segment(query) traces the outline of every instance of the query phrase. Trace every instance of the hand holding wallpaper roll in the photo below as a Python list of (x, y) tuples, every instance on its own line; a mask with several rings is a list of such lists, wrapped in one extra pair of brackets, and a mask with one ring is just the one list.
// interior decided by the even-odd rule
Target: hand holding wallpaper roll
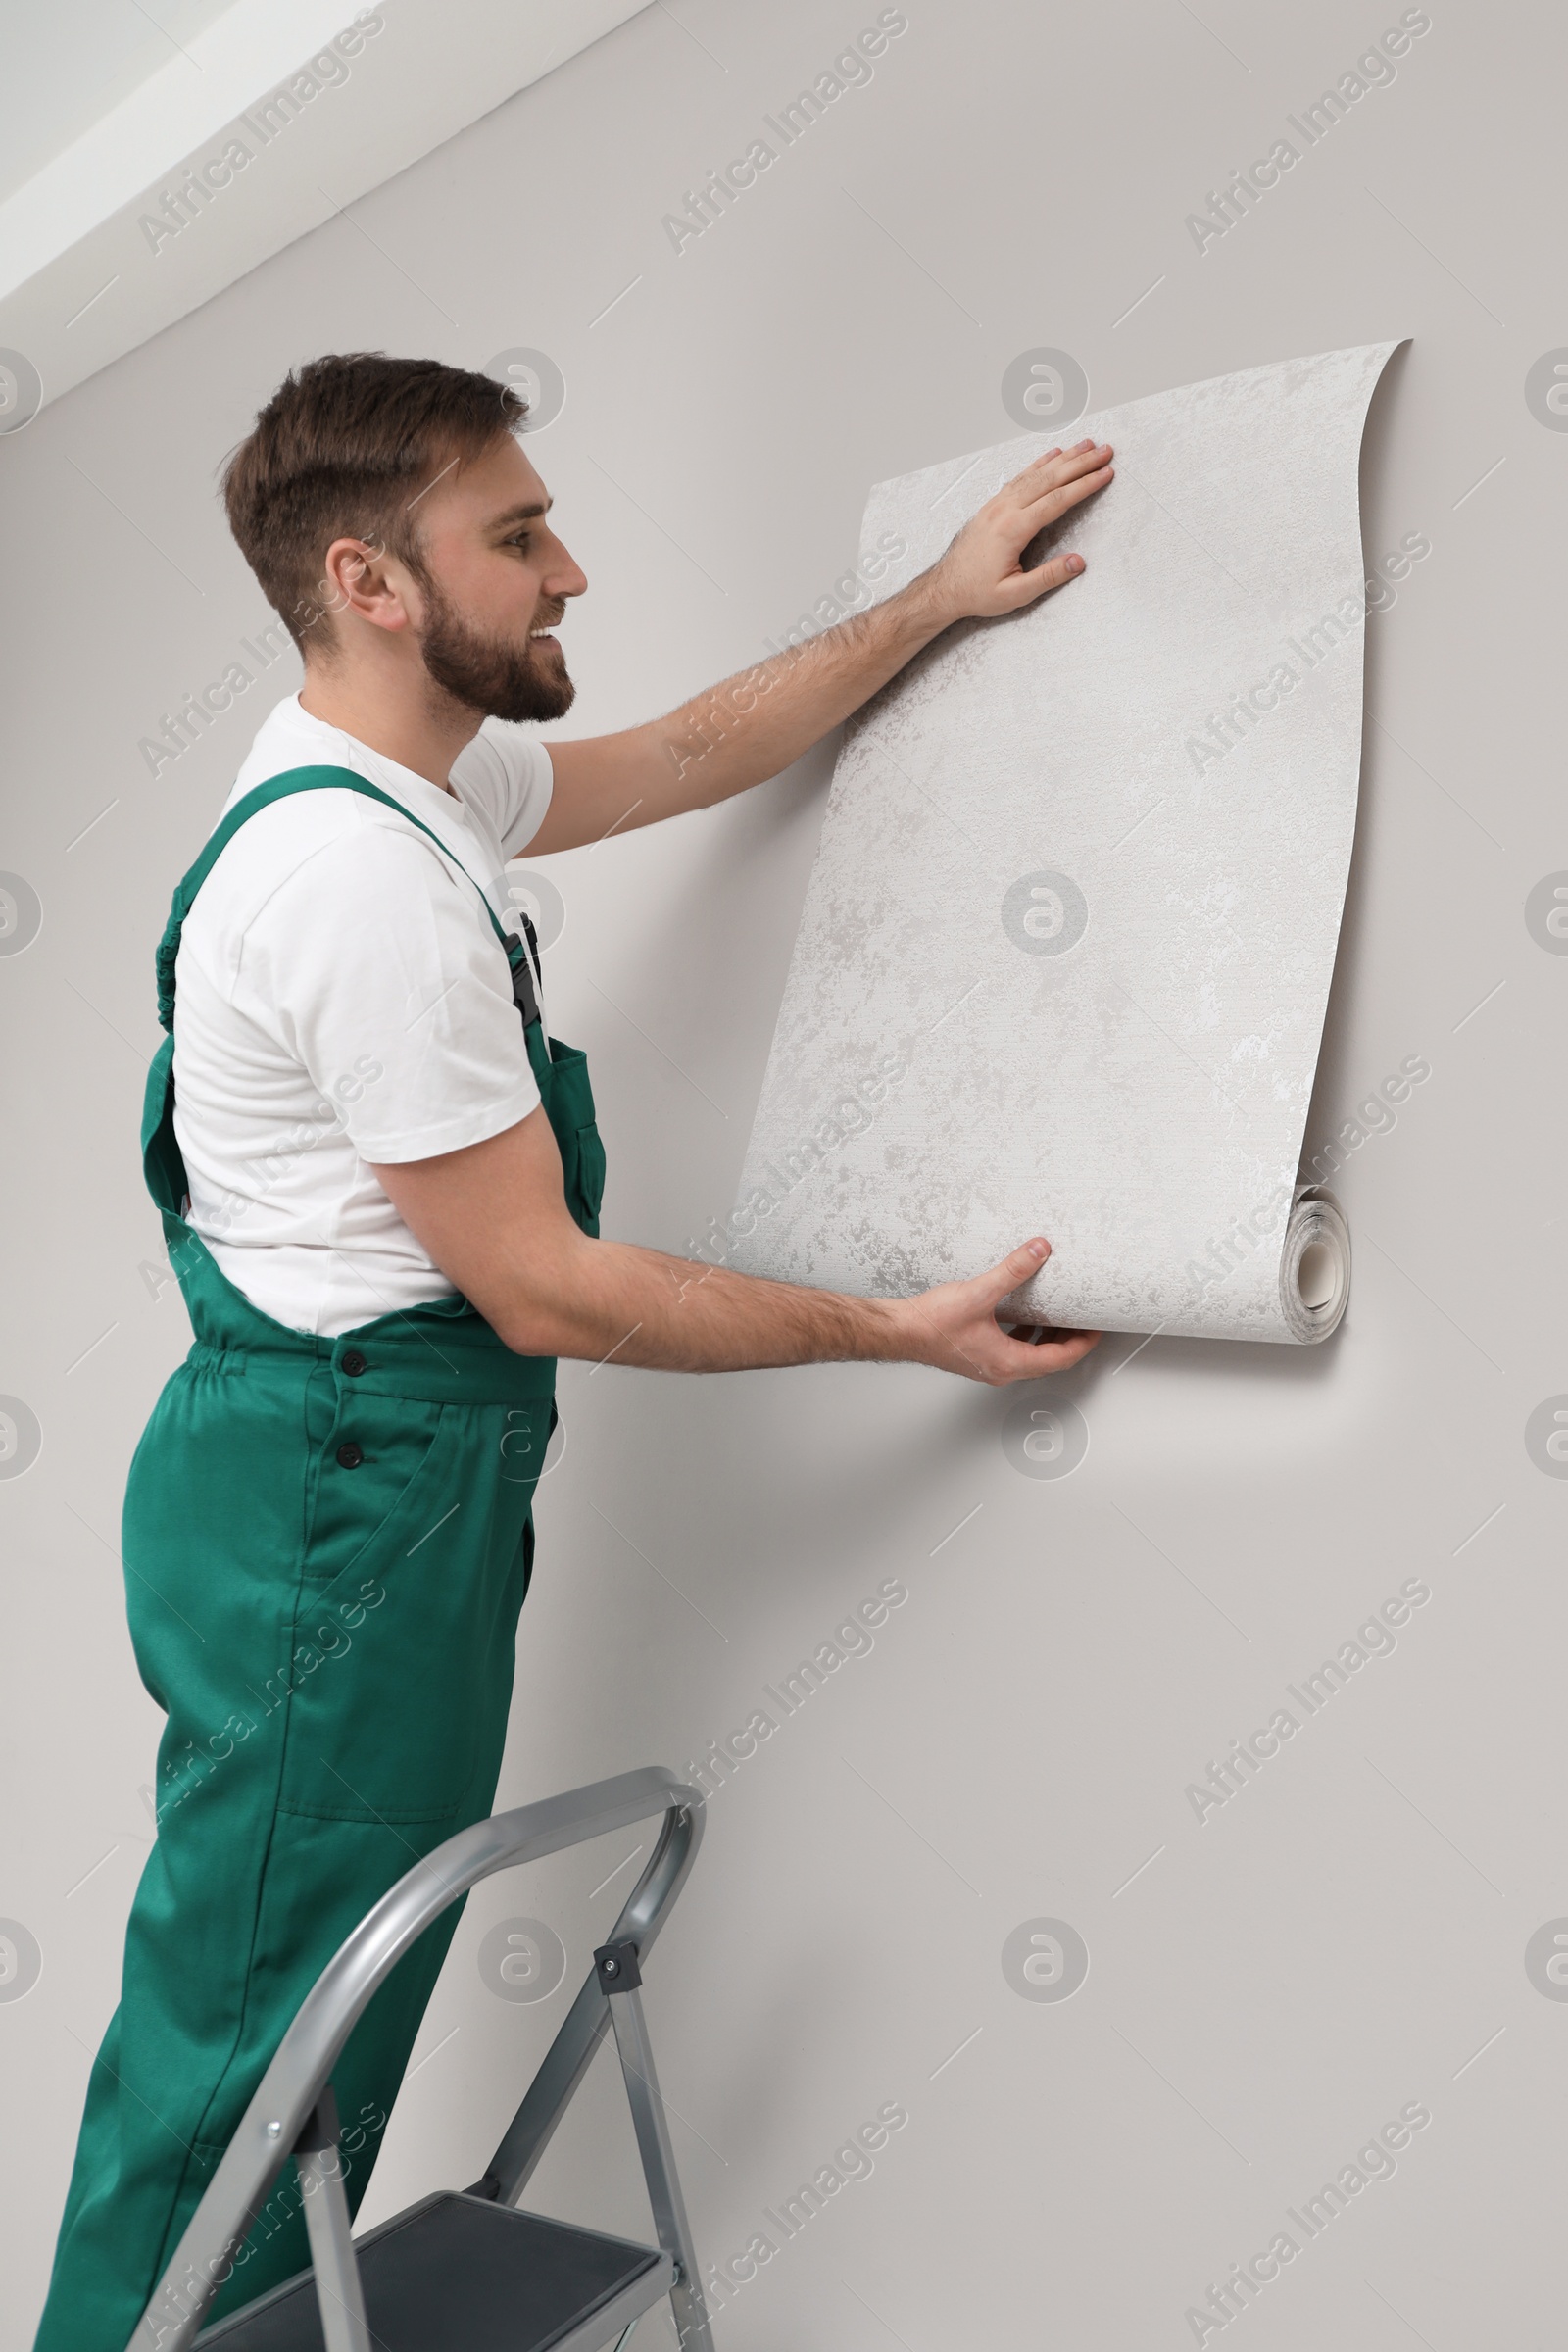
[[(1115, 480), (1048, 535), (1084, 552), (1085, 574), (1017, 615), (953, 626), (863, 709), (841, 749), (741, 1185), (729, 1261), (746, 1270), (865, 1294), (902, 1295), (984, 1270), (1033, 1232), (1048, 1235), (1054, 1255), (1003, 1310), (1008, 1319), (1122, 1331), (1303, 1343), (1334, 1330), (1348, 1293), (1349, 1238), (1337, 1202), (1297, 1180), (1350, 860), (1360, 765), (1364, 615), (1356, 469), (1365, 416), (1393, 341), (1250, 369), (1084, 416), (1070, 433), (1114, 444)], [(934, 562), (962, 521), (1051, 443), (1035, 435), (875, 486), (863, 537), (892, 528), (908, 543), (894, 589)]]

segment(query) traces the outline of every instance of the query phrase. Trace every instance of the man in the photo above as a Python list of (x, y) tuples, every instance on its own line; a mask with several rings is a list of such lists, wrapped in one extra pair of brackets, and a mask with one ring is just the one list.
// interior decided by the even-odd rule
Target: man
[[(365, 355), (319, 359), (286, 380), (228, 464), (223, 488), (235, 539), (304, 653), (305, 684), (265, 722), (213, 836), (180, 886), (159, 957), (160, 1011), (172, 1034), (150, 1075), (143, 1155), (196, 1340), (165, 1390), (132, 1463), (123, 1520), (128, 1612), (141, 1677), (169, 1716), (159, 1758), (158, 1834), (129, 1919), (122, 1999), (95, 2065), (38, 2352), (115, 2352), (125, 2343), (290, 2017), (341, 1938), (419, 1855), (489, 1811), (499, 1772), (557, 1356), (703, 1372), (847, 1359), (919, 1362), (998, 1385), (1076, 1363), (1098, 1335), (1015, 1336), (994, 1311), (1048, 1254), (1037, 1237), (988, 1272), (909, 1299), (870, 1299), (771, 1283), (597, 1237), (604, 1163), (583, 1056), (547, 1036), (532, 947), (504, 933), (503, 866), (711, 804), (779, 773), (956, 619), (1014, 612), (1084, 568), (1074, 554), (1020, 570), (1027, 542), (1111, 477), (1106, 446), (1053, 452), (1021, 472), (905, 591), (719, 689), (655, 723), (577, 743), (480, 735), (481, 722), (559, 719), (574, 696), (555, 627), (588, 583), (549, 521), (550, 499), (515, 435), (516, 392), (448, 366)], [(334, 2078), (357, 2206), (458, 1913), (454, 1908), (380, 1987)], [(221, 2314), (309, 2261), (297, 2191), (286, 2174), (221, 2287)]]

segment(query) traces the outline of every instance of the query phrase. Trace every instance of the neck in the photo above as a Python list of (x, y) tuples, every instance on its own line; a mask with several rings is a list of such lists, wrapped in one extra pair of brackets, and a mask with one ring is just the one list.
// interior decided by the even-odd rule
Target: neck
[(416, 677), (399, 667), (368, 677), (350, 665), (326, 667), (308, 662), (299, 700), (307, 713), (344, 731), (370, 749), (450, 793), (450, 771), (459, 754), (477, 733), (482, 722), (480, 714), (442, 692), (420, 665)]

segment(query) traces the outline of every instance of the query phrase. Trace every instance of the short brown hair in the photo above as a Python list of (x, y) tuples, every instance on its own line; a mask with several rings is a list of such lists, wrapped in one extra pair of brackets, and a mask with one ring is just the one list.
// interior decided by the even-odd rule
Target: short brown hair
[[(231, 530), (270, 603), (276, 609), (301, 652), (308, 632), (324, 617), (321, 561), (331, 542), (345, 535), (378, 543), (423, 577), (414, 502), (456, 458), (477, 458), (515, 426), (528, 405), (512, 385), (432, 360), (397, 360), (379, 352), (321, 356), (291, 372), (257, 417), (253, 431), (231, 454), (222, 472), (222, 494)], [(312, 651), (330, 658), (332, 636), (329, 624), (311, 639)]]

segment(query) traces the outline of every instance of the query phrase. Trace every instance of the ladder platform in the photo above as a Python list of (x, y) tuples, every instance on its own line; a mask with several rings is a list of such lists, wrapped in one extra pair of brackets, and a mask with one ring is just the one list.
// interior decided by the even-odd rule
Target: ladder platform
[[(597, 2352), (670, 2288), (674, 2265), (668, 2253), (458, 2191), (437, 2191), (355, 2241), (371, 2339), (378, 2352)], [(307, 2270), (197, 2337), (197, 2352), (325, 2352), (315, 2274)]]

